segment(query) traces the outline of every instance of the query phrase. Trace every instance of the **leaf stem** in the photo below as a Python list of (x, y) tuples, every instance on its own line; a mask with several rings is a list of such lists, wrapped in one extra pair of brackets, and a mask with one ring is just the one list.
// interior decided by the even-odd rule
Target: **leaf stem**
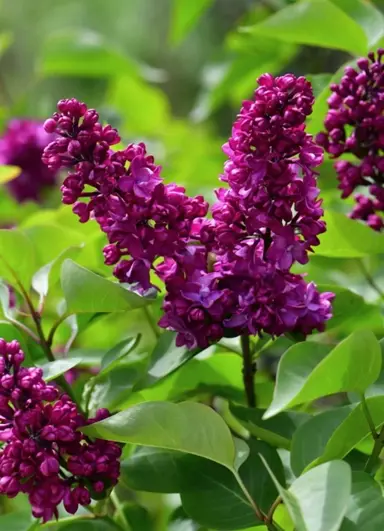
[(54, 336), (56, 332), (59, 327), (70, 315), (71, 314), (64, 313), (53, 325), (48, 335), (47, 340), (48, 345), (51, 347), (53, 342)]
[(380, 456), (380, 454), (384, 445), (384, 425), (381, 429), (380, 433), (378, 435), (376, 434), (374, 447), (370, 456), (366, 464), (364, 469), (366, 473), (371, 473), (376, 463)]
[(266, 521), (261, 511), (251, 496), (241, 478), (238, 472), (234, 472), (235, 477), (240, 487), (246, 498), (250, 504), (255, 513), (256, 517), (262, 522)]
[(289, 439), (267, 429), (262, 428), (256, 425), (251, 422), (246, 422), (245, 426), (249, 433), (255, 437), (268, 443), (272, 446), (278, 448), (283, 448), (289, 451), (291, 450), (291, 442)]
[(61, 518), (58, 523), (57, 520), (52, 520), (47, 522), (44, 524), (40, 524), (40, 527), (46, 529), (44, 528), (54, 527), (58, 525), (59, 522), (59, 524), (69, 524), (73, 522), (78, 522), (78, 521), (94, 519), (96, 517), (93, 515), (83, 515), (79, 516), (73, 516), (65, 518)]
[(32, 330), (22, 323), (10, 317), (5, 317), (5, 321), (6, 320), (13, 325), (23, 331), (33, 339), (36, 343), (40, 343), (40, 339), (39, 338)]
[(357, 263), (365, 278), (368, 284), (374, 289), (381, 299), (384, 299), (384, 293), (380, 287), (378, 285), (368, 270), (362, 259), (357, 259)]
[(252, 354), (250, 348), (250, 341), (248, 335), (241, 335), (241, 344), (243, 356), (243, 380), (246, 397), (248, 406), (253, 408), (256, 407), (256, 397), (254, 387), (254, 379), (256, 368), (252, 360)]
[(124, 511), (116, 493), (114, 489), (111, 493), (110, 498), (115, 508), (117, 515), (118, 515), (123, 526), (126, 531), (131, 531), (131, 527), (124, 513)]
[(149, 325), (156, 339), (158, 339), (160, 337), (160, 333), (155, 322), (151, 313), (147, 306), (144, 306), (143, 309), (144, 314)]
[(282, 502), (283, 501), (280, 495), (278, 495), (274, 502), (272, 504), (268, 512), (266, 520), (266, 523), (272, 523), (273, 521), (273, 517), (274, 513), (277, 508)]
[[(17, 280), (16, 280), (31, 313), (31, 316), (35, 324), (37, 333), (40, 340), (39, 342), (48, 360), (52, 362), (55, 361), (55, 357), (52, 352), (51, 348), (46, 339), (42, 328), (41, 321), (41, 317), (34, 307), (33, 303), (29, 295), (22, 284)], [(73, 402), (77, 404), (79, 410), (83, 415), (84, 413), (81, 407), (77, 402), (71, 387), (65, 379), (63, 375), (59, 375), (56, 379), (63, 390), (70, 397)]]
[(365, 416), (367, 420), (373, 439), (375, 440), (379, 437), (378, 436), (375, 425), (369, 410), (364, 393), (361, 393), (361, 399), (362, 409)]

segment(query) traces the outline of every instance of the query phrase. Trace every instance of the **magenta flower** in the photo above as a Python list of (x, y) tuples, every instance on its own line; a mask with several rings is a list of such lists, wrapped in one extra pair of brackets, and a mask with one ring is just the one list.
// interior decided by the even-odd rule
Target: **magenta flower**
[(59, 396), (58, 388), (44, 383), (41, 369), (21, 367), (24, 357), (17, 340), (9, 343), (0, 338), (0, 440), (5, 442), (0, 451), (0, 493), (12, 498), (21, 492), (28, 495), (33, 515), (46, 521), (58, 516), (57, 506), (62, 502), (68, 512), (75, 513), (79, 505), (88, 505), (95, 493), (104, 493), (118, 482), (121, 450), (118, 445), (110, 441), (98, 440), (92, 441), (77, 429), (82, 426), (105, 418), (110, 414), (105, 410), (99, 410), (95, 419), (86, 420), (78, 411), (76, 405), (65, 395)]
[[(186, 196), (184, 188), (171, 184), (165, 185), (160, 176), (161, 168), (155, 164), (152, 156), (148, 155), (144, 144), (131, 144), (124, 150), (112, 152), (111, 147), (120, 141), (117, 131), (110, 126), (102, 127), (95, 110), (88, 110), (85, 104), (73, 99), (59, 101), (57, 113), (44, 124), (47, 132), (55, 132), (60, 136), (45, 149), (43, 160), (50, 168), (68, 167), (72, 169), (62, 187), (63, 203), (74, 204), (73, 209), (83, 223), (94, 217), (107, 236), (109, 243), (104, 250), (106, 264), (116, 264), (114, 274), (122, 282), (130, 284), (141, 293), (153, 287), (150, 278), (150, 272), (158, 258), (173, 257), (184, 249), (188, 243), (191, 226), (194, 220), (206, 214), (208, 206), (201, 196), (193, 198)], [(85, 185), (92, 188), (93, 192), (84, 192)]]
[[(223, 181), (228, 183), (229, 188), (216, 191), (218, 200), (212, 209), (214, 220), (200, 220), (194, 223), (192, 234), (204, 245), (205, 261), (190, 273), (179, 259), (177, 270), (170, 279), (166, 279), (167, 296), (164, 307), (165, 313), (159, 324), (178, 331), (177, 344), (203, 348), (224, 336), (267, 333), (275, 336), (290, 331), (299, 331), (306, 335), (316, 329), (323, 330), (326, 322), (331, 316), (331, 301), (334, 295), (329, 293), (319, 294), (313, 284), (306, 284), (301, 275), (293, 275), (289, 271), (294, 262), (306, 263), (313, 247), (319, 244), (318, 235), (325, 231), (325, 223), (320, 219), (323, 213), (314, 168), (322, 163), (322, 151), (305, 132), (305, 119), (311, 112), (314, 99), (309, 81), (289, 74), (278, 78), (266, 74), (261, 76), (253, 100), (245, 101), (233, 127), (232, 136), (223, 148), (229, 158), (224, 167)], [(209, 271), (209, 256), (212, 261), (213, 273)]]
[(368, 54), (368, 58), (362, 58), (357, 61), (357, 68), (347, 67), (340, 83), (331, 85), (332, 94), (328, 100), (329, 110), (324, 123), (326, 131), (321, 133), (317, 137), (317, 141), (330, 154), (331, 158), (338, 158), (346, 154), (353, 155), (355, 161), (339, 159), (335, 164), (342, 198), (349, 197), (359, 186), (368, 188), (368, 195), (356, 194), (354, 197), (357, 203), (350, 215), (353, 219), (359, 219), (364, 221), (375, 230), (380, 231), (384, 228), (383, 216), (384, 208), (383, 186), (384, 164), (383, 152), (384, 148), (384, 88), (383, 84), (384, 68), (382, 61), (384, 50), (379, 48), (376, 55), (372, 53)]
[(14, 119), (9, 122), (5, 131), (0, 141), (0, 164), (13, 165), (20, 167), (22, 171), (18, 177), (7, 184), (9, 191), (18, 202), (23, 202), (28, 200), (41, 201), (43, 192), (46, 188), (53, 187), (56, 183), (57, 171), (47, 168), (41, 159), (44, 148), (54, 139), (54, 135), (46, 132), (43, 127), (42, 123), (29, 120), (18, 119)]

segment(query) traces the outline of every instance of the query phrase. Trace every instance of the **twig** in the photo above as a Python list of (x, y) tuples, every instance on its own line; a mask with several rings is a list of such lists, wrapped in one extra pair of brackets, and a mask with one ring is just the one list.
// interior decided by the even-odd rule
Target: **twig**
[(243, 380), (245, 392), (247, 400), (248, 406), (253, 408), (256, 407), (256, 397), (254, 387), (255, 367), (252, 360), (252, 356), (250, 348), (250, 341), (248, 335), (241, 335), (241, 342), (243, 357)]
[(384, 444), (384, 427), (383, 425), (379, 434), (376, 438), (373, 450), (366, 464), (364, 469), (366, 473), (371, 473), (379, 457)]
[(369, 272), (364, 263), (363, 260), (359, 259), (358, 258), (357, 262), (368, 284), (374, 289), (381, 299), (384, 299), (384, 293), (378, 285), (372, 276)]
[(273, 517), (274, 513), (278, 506), (282, 503), (282, 499), (280, 495), (279, 495), (272, 504), (269, 510), (265, 521), (266, 521), (267, 526), (271, 524), (273, 524)]

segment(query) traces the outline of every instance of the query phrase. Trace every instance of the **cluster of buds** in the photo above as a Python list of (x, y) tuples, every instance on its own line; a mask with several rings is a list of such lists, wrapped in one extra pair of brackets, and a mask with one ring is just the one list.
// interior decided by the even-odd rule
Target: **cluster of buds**
[(362, 58), (357, 61), (357, 69), (350, 66), (345, 68), (345, 72), (339, 84), (331, 84), (332, 94), (328, 100), (329, 110), (324, 123), (326, 131), (321, 133), (317, 137), (317, 141), (329, 153), (332, 158), (339, 158), (347, 154), (354, 159), (341, 159), (334, 163), (339, 182), (339, 188), (342, 192), (342, 198), (348, 197), (359, 187), (367, 187), (368, 195), (360, 193), (355, 195), (356, 205), (350, 215), (354, 219), (364, 220), (371, 228), (380, 232), (384, 227), (384, 191), (383, 187), (384, 171), (384, 115), (384, 65), (382, 61), (384, 50), (379, 48), (376, 55), (371, 52), (367, 58)]
[(40, 518), (45, 522), (58, 515), (58, 506), (62, 501), (67, 511), (73, 514), (77, 511), (79, 505), (89, 505), (92, 497), (99, 498), (117, 483), (119, 475), (121, 448), (116, 443), (103, 440), (91, 440), (78, 430), (83, 426), (103, 419), (109, 416), (108, 410), (100, 409), (94, 418), (87, 421), (78, 411), (77, 407), (66, 394), (61, 395), (56, 387), (45, 382), (40, 368), (23, 368), (24, 354), (17, 341), (7, 342), (0, 338), (0, 440), (4, 443), (0, 451), (0, 493), (12, 498), (21, 492), (27, 494), (35, 517)]

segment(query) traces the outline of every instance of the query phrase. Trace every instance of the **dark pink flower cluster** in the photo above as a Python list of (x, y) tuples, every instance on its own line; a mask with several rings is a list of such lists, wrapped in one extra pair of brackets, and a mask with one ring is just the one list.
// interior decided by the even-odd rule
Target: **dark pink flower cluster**
[(54, 135), (46, 133), (42, 123), (29, 120), (12, 119), (8, 124), (4, 134), (0, 140), (0, 164), (13, 165), (17, 166), (21, 168), (21, 173), (18, 177), (7, 184), (8, 189), (18, 202), (23, 202), (29, 200), (40, 201), (44, 190), (55, 185), (57, 173), (55, 170), (50, 169), (43, 163), (41, 159), (44, 148), (54, 139)]
[[(187, 259), (187, 267), (175, 267), (177, 274), (165, 279), (168, 292), (160, 325), (178, 330), (178, 345), (185, 344), (189, 347), (203, 347), (225, 335), (253, 334), (268, 333), (274, 336), (290, 331), (297, 331), (307, 335), (314, 329), (323, 330), (327, 319), (331, 317), (331, 293), (320, 294), (313, 283), (306, 284), (302, 276), (289, 273), (293, 262), (306, 263), (312, 247), (319, 244), (318, 235), (325, 231), (325, 224), (320, 219), (323, 213), (319, 199), (314, 168), (322, 163), (322, 151), (305, 132), (305, 119), (311, 112), (314, 99), (309, 81), (289, 74), (275, 79), (267, 73), (261, 77), (253, 100), (245, 101), (234, 125), (231, 139), (223, 148), (228, 157), (222, 179), (230, 188), (217, 190), (218, 201), (213, 207), (213, 220), (202, 220), (195, 222), (192, 232), (215, 257), (209, 271), (209, 262), (195, 252)], [(189, 263), (192, 258), (195, 262), (192, 268)]]
[(25, 356), (17, 341), (7, 342), (0, 338), (0, 440), (5, 443), (0, 452), (0, 493), (12, 498), (21, 492), (28, 494), (33, 515), (45, 522), (58, 515), (57, 507), (62, 501), (68, 512), (75, 513), (80, 505), (89, 505), (92, 497), (98, 497), (118, 482), (119, 473), (119, 458), (122, 451), (117, 444), (109, 441), (99, 440), (92, 441), (78, 430), (81, 426), (106, 418), (109, 414), (107, 410), (99, 410), (95, 418), (87, 421), (78, 412), (77, 407), (66, 394), (60, 396), (57, 387), (44, 383), (41, 369), (21, 367)]
[(384, 169), (384, 67), (382, 61), (384, 50), (379, 48), (377, 55), (370, 53), (367, 58), (362, 58), (357, 61), (358, 68), (347, 67), (340, 83), (331, 85), (332, 94), (328, 100), (329, 110), (324, 123), (326, 131), (321, 133), (317, 137), (317, 142), (334, 158), (338, 158), (344, 155), (352, 155), (356, 161), (346, 160), (340, 160), (335, 163), (339, 184), (343, 199), (350, 196), (358, 186), (368, 187), (369, 195), (358, 194), (354, 196), (357, 203), (350, 215), (353, 219), (359, 219), (364, 221), (375, 230), (380, 231), (384, 228), (384, 191), (383, 187)]
[(104, 127), (98, 122), (99, 117), (95, 110), (88, 110), (85, 104), (73, 99), (58, 102), (58, 112), (45, 122), (46, 131), (60, 136), (45, 149), (43, 160), (53, 171), (64, 166), (72, 169), (62, 187), (63, 203), (74, 204), (73, 209), (83, 223), (93, 216), (108, 237), (109, 244), (104, 249), (105, 262), (109, 265), (115, 265), (114, 274), (122, 282), (135, 285), (141, 293), (151, 288), (150, 273), (157, 258), (173, 256), (184, 249), (188, 241), (191, 224), (195, 218), (206, 214), (208, 206), (201, 196), (193, 198), (186, 196), (184, 188), (173, 184), (165, 185), (160, 175), (161, 168), (155, 164), (152, 156), (148, 155), (144, 144), (131, 144), (124, 150), (112, 151), (111, 147), (120, 141), (117, 131), (108, 125)]
[(74, 210), (83, 222), (93, 215), (110, 241), (104, 250), (107, 264), (116, 264), (115, 275), (120, 281), (136, 284), (142, 293), (151, 287), (149, 275), (151, 268), (165, 284), (166, 294), (160, 326), (177, 332), (177, 344), (203, 348), (225, 336), (268, 333), (275, 336), (290, 331), (298, 331), (306, 335), (315, 329), (322, 330), (330, 317), (332, 293), (319, 294), (313, 283), (306, 284), (302, 276), (291, 274), (290, 269), (294, 262), (306, 263), (312, 247), (319, 244), (318, 235), (325, 231), (314, 168), (322, 162), (322, 151), (305, 132), (305, 120), (312, 110), (313, 96), (310, 84), (304, 79), (289, 74), (276, 79), (267, 74), (261, 77), (253, 100), (245, 102), (234, 125), (232, 137), (223, 149), (229, 157), (222, 179), (230, 188), (218, 190), (212, 219), (206, 218), (207, 204), (202, 197), (190, 198), (176, 185), (164, 185), (160, 176), (160, 169), (147, 154), (143, 144), (130, 145), (125, 150), (113, 152), (110, 146), (120, 141), (116, 130), (99, 125), (97, 113), (76, 100), (64, 100), (58, 103), (58, 112), (45, 123), (46, 131), (59, 133), (60, 137), (46, 148), (43, 159), (53, 169), (63, 166), (73, 168), (63, 185), (63, 202), (74, 203)]

